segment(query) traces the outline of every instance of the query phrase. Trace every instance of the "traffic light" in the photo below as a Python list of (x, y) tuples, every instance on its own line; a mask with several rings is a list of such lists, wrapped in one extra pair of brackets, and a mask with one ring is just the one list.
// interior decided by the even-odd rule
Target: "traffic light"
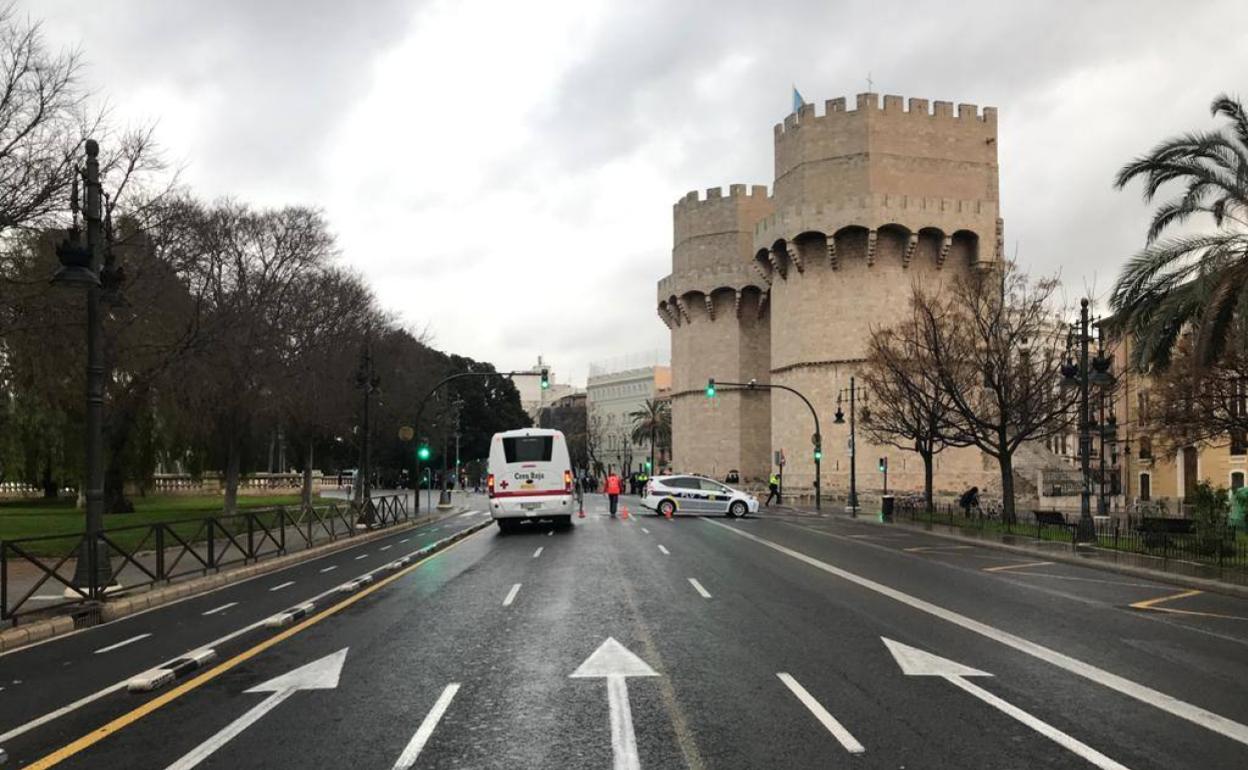
[(647, 459), (644, 463), (645, 470), (649, 473), (652, 469), (652, 463)]
[(878, 470), (881, 472), (886, 472), (888, 468), (888, 462), (886, 456), (878, 459)]
[(417, 459), (424, 461), (429, 459), (431, 455), (430, 449), (427, 443), (422, 443), (417, 450)]
[(711, 378), (708, 381), (706, 388), (706, 394), (707, 398), (714, 398), (716, 395), (715, 379)]
[(817, 461), (821, 461), (823, 456), (821, 446), (816, 446), (814, 450), (814, 459)]
[(550, 385), (548, 369), (542, 369), (540, 372), (540, 386), (542, 390), (549, 389)]

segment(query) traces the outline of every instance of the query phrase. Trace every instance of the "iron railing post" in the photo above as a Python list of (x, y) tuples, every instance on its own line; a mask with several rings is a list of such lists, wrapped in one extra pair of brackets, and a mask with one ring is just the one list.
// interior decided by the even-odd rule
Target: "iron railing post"
[(165, 580), (165, 574), (164, 523), (156, 523), (155, 528), (156, 570), (158, 580)]
[(254, 527), (253, 514), (249, 513), (244, 514), (247, 522), (248, 548), (247, 558), (255, 559), (254, 534)]

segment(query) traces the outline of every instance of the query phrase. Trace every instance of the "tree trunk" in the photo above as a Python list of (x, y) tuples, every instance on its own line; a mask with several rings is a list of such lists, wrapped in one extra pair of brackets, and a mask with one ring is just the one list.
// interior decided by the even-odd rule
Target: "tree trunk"
[(42, 475), (41, 485), (43, 489), (43, 495), (45, 499), (55, 499), (58, 495), (58, 486), (52, 474), (50, 457), (45, 462)]
[(928, 512), (933, 510), (933, 475), (934, 456), (932, 452), (928, 451), (924, 452), (920, 452), (924, 465), (924, 491), (925, 507)]
[(227, 454), (224, 495), (224, 512), (227, 516), (237, 512), (237, 495), (239, 483), (241, 462), (239, 440), (237, 436), (231, 435), (227, 442)]
[(303, 472), (301, 497), (301, 501), (304, 506), (310, 506), (312, 502), (312, 485), (313, 481), (312, 470), (314, 458), (314, 441), (310, 438), (307, 443)]
[(1014, 481), (1012, 463), (1012, 453), (1004, 451), (998, 459), (1000, 468), (1002, 485), (1002, 519), (1007, 523), (1013, 523), (1015, 519), (1015, 500)]
[(117, 415), (108, 427), (108, 454), (104, 481), (105, 505), (104, 510), (106, 514), (135, 512), (134, 505), (126, 496), (124, 487), (126, 478), (125, 453), (130, 437), (133, 420), (133, 414), (123, 413)]

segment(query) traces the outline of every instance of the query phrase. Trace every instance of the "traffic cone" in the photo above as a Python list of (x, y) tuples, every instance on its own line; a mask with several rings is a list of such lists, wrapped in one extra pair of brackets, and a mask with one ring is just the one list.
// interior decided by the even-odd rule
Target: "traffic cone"
[(628, 510), (626, 506), (622, 506), (621, 511), (621, 515), (623, 519), (627, 519), (629, 515)]
[(672, 518), (672, 513), (670, 509), (667, 509), (665, 513), (666, 518), (669, 520), (673, 519)]

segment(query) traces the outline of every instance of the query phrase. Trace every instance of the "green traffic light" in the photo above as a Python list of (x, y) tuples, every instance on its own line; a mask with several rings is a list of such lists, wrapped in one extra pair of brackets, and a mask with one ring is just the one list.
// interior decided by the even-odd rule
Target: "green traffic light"
[(820, 449), (816, 449), (814, 453), (814, 459), (818, 461), (822, 459), (823, 454)]
[(708, 383), (706, 387), (706, 396), (709, 398), (714, 398), (716, 395), (716, 391), (715, 380), (712, 378), (708, 379)]
[(540, 387), (544, 390), (550, 388), (549, 375), (548, 370), (542, 369), (540, 373)]
[(430, 458), (431, 454), (429, 447), (425, 445), (418, 447), (417, 454), (418, 459), (423, 460), (427, 460)]

